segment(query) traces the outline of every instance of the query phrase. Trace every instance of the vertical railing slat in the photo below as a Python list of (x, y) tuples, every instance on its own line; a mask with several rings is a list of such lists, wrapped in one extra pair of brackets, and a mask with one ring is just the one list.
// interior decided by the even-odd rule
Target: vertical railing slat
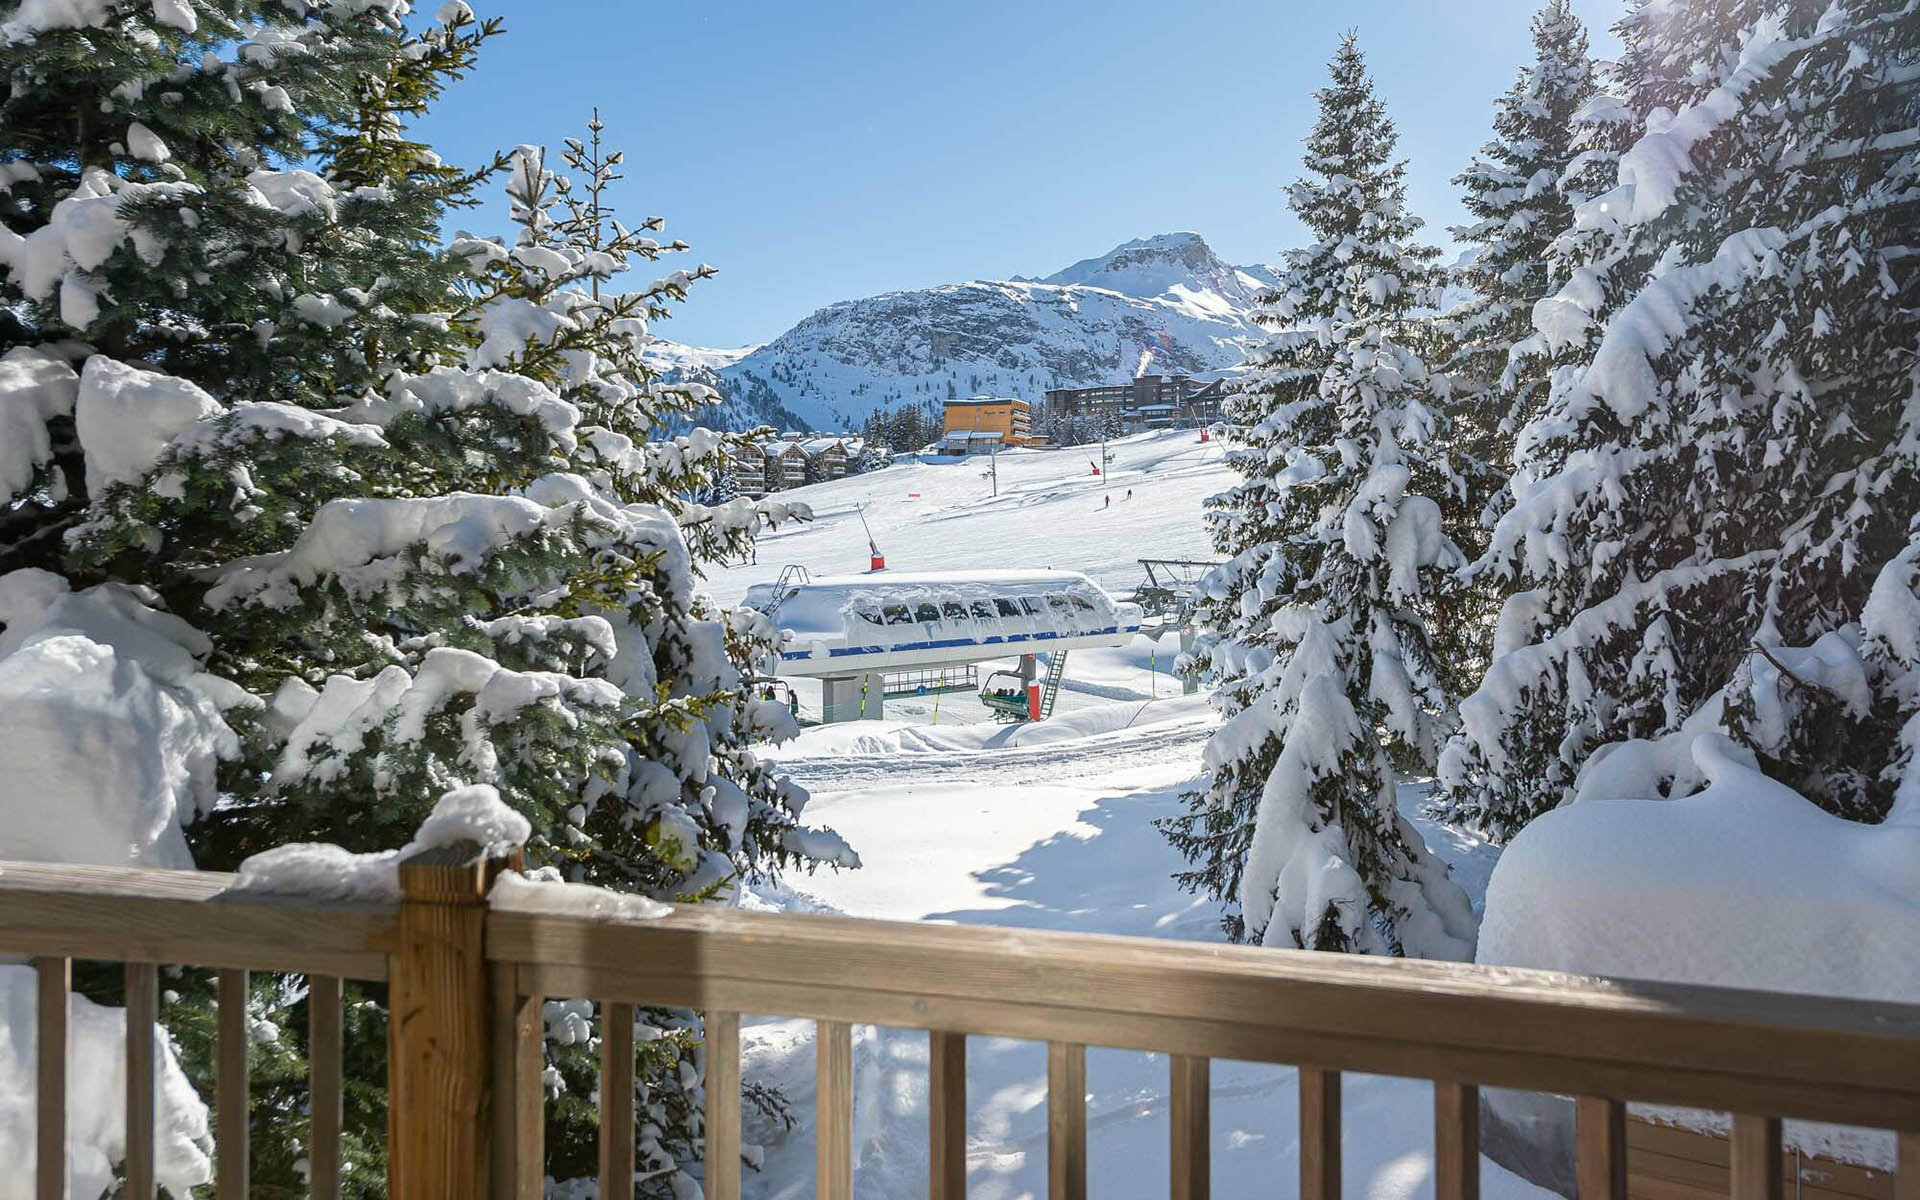
[(609, 1002), (603, 1004), (600, 1091), (599, 1163), (601, 1200), (632, 1200), (634, 1193), (636, 1134), (634, 1123), (634, 1004)]
[(336, 976), (309, 975), (309, 1039), (310, 1107), (309, 1187), (312, 1200), (337, 1200), (340, 1190), (340, 1145), (343, 1117), (343, 980)]
[(1210, 1062), (1206, 1057), (1175, 1054), (1169, 1057), (1170, 1109), (1170, 1200), (1207, 1200), (1210, 1188)]
[(1785, 1170), (1782, 1148), (1782, 1123), (1779, 1118), (1735, 1114), (1731, 1145), (1731, 1200), (1783, 1200)]
[(493, 962), (488, 965), (489, 993), (489, 1029), (492, 1076), (490, 1083), (488, 1200), (515, 1200), (518, 1179), (517, 1134), (518, 1093), (516, 1085), (517, 1037), (520, 1002), (517, 966), (509, 962)]
[(852, 1106), (852, 1073), (851, 1024), (835, 1021), (820, 1021), (817, 1025), (816, 1200), (851, 1200)]
[(43, 955), (36, 960), (37, 992), (37, 1069), (36, 1200), (69, 1200), (69, 1166), (67, 1152), (67, 1094), (70, 1027), (71, 959)]
[(737, 1012), (708, 1011), (704, 1015), (705, 1059), (705, 1121), (703, 1193), (706, 1200), (740, 1200), (740, 1125), (741, 1115), (740, 1016)]
[(1478, 1087), (1443, 1080), (1435, 1082), (1435, 1200), (1479, 1200), (1479, 1102)]
[(964, 1200), (966, 1188), (966, 1034), (931, 1031), (929, 1037), (929, 1136), (930, 1140), (929, 1189), (930, 1200)]
[(248, 971), (228, 969), (217, 971), (216, 1164), (216, 1200), (246, 1200), (249, 1190), (249, 1091), (248, 1058), (250, 1035), (247, 999), (249, 987)]
[(126, 1123), (125, 1196), (130, 1200), (153, 1200), (156, 1194), (155, 1165), (155, 1116), (156, 1024), (158, 1005), (158, 972), (152, 963), (127, 963), (125, 969), (126, 999)]
[(1576, 1101), (1576, 1200), (1625, 1200), (1627, 1188), (1626, 1114), (1624, 1102), (1601, 1097), (1580, 1097)]
[(1896, 1159), (1894, 1181), (1894, 1200), (1920, 1200), (1920, 1132), (1907, 1131), (1897, 1134)]
[(544, 1200), (544, 1028), (543, 997), (521, 995), (516, 965), (498, 962), (489, 965), (489, 1016), (493, 1078), (491, 1082), (489, 1200)]
[(1339, 1200), (1341, 1192), (1342, 1158), (1341, 1081), (1340, 1072), (1302, 1066), (1299, 1071), (1300, 1200)]
[(1086, 1050), (1084, 1044), (1048, 1042), (1048, 1114), (1049, 1148), (1048, 1161), (1048, 1200), (1086, 1200)]

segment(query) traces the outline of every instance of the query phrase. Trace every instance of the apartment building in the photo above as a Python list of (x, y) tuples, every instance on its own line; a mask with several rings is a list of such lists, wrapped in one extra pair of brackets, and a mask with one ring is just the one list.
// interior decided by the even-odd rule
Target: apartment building
[(998, 435), (999, 444), (1005, 446), (1024, 445), (1030, 438), (1030, 407), (1026, 401), (1011, 397), (978, 396), (965, 399), (947, 400), (944, 411), (943, 448), (959, 445), (963, 448), (955, 452), (963, 453), (976, 442), (989, 443), (992, 439), (981, 435)]
[(1129, 383), (1085, 388), (1049, 389), (1045, 394), (1049, 411), (1056, 416), (1067, 415), (1097, 420), (1114, 420), (1122, 432), (1197, 426), (1220, 419), (1225, 390), (1224, 380), (1201, 381), (1184, 374), (1165, 375), (1143, 374)]

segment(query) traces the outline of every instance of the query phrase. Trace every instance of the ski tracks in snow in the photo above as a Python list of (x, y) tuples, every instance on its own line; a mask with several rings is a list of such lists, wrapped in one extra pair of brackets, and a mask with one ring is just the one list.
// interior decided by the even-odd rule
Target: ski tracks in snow
[(1200, 720), (1136, 729), (1121, 729), (1083, 739), (1023, 746), (1016, 743), (982, 749), (917, 751), (785, 759), (779, 765), (798, 783), (817, 794), (853, 790), (867, 784), (952, 783), (975, 781), (995, 787), (1027, 783), (1083, 783), (1108, 771), (1121, 758), (1129, 769), (1188, 761), (1198, 770), (1199, 752), (1215, 725)]

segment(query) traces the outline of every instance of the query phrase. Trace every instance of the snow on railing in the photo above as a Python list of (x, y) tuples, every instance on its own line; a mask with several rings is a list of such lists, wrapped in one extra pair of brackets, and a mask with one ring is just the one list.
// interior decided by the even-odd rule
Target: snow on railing
[(295, 895), (213, 874), (0, 862), (0, 953), (36, 954), (42, 1024), (37, 1081), (40, 1200), (67, 1196), (67, 1012), (73, 958), (129, 963), (127, 1196), (153, 1197), (153, 970), (166, 963), (219, 970), (216, 1195), (246, 1196), (246, 972), (305, 972), (312, 986), (312, 1195), (337, 1197), (341, 1064), (340, 979), (388, 981), (391, 1196), (538, 1200), (545, 1188), (544, 1000), (585, 997), (603, 1006), (600, 1197), (632, 1197), (634, 1182), (634, 1010), (640, 1006), (688, 1007), (705, 1015), (706, 1200), (739, 1200), (742, 1012), (818, 1021), (817, 1196), (848, 1200), (853, 1166), (851, 1031), (856, 1022), (930, 1030), (930, 1197), (965, 1197), (966, 1037), (980, 1035), (1047, 1042), (1049, 1197), (1078, 1200), (1086, 1190), (1085, 1047), (1157, 1051), (1170, 1056), (1172, 1196), (1203, 1198), (1209, 1189), (1209, 1065), (1212, 1058), (1299, 1065), (1302, 1200), (1336, 1200), (1340, 1192), (1340, 1072), (1361, 1071), (1434, 1080), (1436, 1200), (1470, 1200), (1478, 1194), (1480, 1085), (1576, 1095), (1579, 1196), (1619, 1199), (1627, 1185), (1625, 1100), (1656, 1101), (1734, 1112), (1730, 1188), (1735, 1200), (1782, 1200), (1781, 1116), (1896, 1129), (1907, 1184), (1920, 1160), (1920, 1007), (1454, 964), (1092, 935), (668, 906), (577, 885), (541, 883), (515, 872), (519, 854), (476, 802), (396, 862), (381, 855), (366, 890), (398, 901)]

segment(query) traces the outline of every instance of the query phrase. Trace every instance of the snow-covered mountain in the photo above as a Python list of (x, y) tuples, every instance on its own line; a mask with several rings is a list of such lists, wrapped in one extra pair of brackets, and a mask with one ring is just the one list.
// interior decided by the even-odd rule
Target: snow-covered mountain
[(968, 282), (886, 294), (829, 305), (770, 342), (744, 351), (709, 351), (663, 343), (655, 360), (663, 367), (717, 386), (728, 401), (712, 418), (735, 428), (758, 423), (791, 424), (793, 419), (817, 429), (852, 428), (877, 408), (979, 393), (1011, 394), (1037, 400), (1045, 388), (1119, 383), (1143, 372), (1212, 374), (1234, 367), (1257, 334), (1246, 318), (1253, 292), (1272, 276), (1266, 267), (1238, 268), (1222, 262), (1196, 233), (1173, 233), (1132, 241), (1044, 278)]
[(760, 381), (752, 378), (728, 379), (722, 374), (762, 347), (756, 345), (727, 350), (695, 347), (658, 339), (647, 346), (642, 356), (664, 381), (699, 383), (712, 388), (723, 397), (720, 403), (696, 412), (689, 420), (675, 421), (669, 432), (684, 432), (683, 426), (699, 425), (711, 428), (743, 431), (767, 424), (784, 430), (805, 427), (807, 421), (781, 404), (779, 397)]
[(1265, 266), (1235, 267), (1223, 263), (1197, 233), (1172, 233), (1130, 241), (1098, 257), (1086, 259), (1035, 282), (1064, 286), (1083, 285), (1143, 298), (1159, 298), (1208, 307), (1223, 301), (1237, 314), (1250, 310), (1256, 291), (1274, 281), (1273, 271)]

